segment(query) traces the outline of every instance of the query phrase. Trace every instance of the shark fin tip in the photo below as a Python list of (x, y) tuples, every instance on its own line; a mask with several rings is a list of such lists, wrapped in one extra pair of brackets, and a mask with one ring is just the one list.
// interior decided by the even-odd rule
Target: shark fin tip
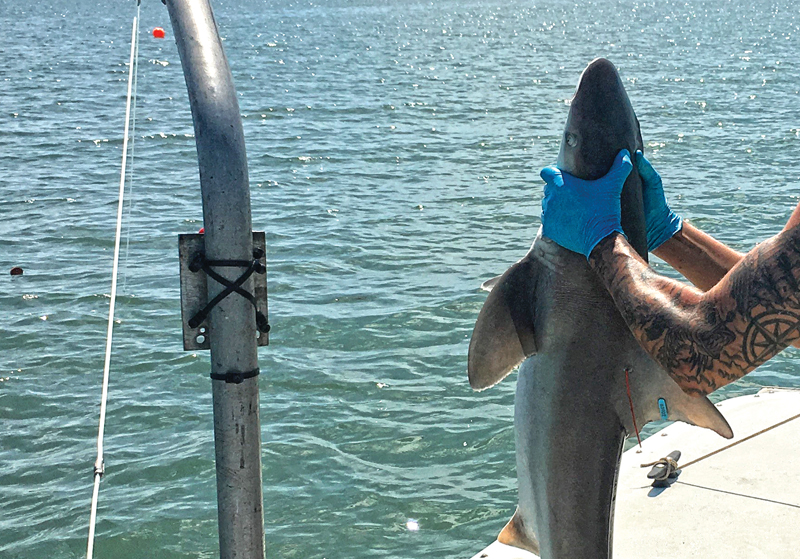
[(497, 539), (500, 543), (526, 550), (538, 555), (540, 550), (539, 542), (534, 536), (527, 534), (524, 523), (519, 513), (519, 508), (500, 533)]

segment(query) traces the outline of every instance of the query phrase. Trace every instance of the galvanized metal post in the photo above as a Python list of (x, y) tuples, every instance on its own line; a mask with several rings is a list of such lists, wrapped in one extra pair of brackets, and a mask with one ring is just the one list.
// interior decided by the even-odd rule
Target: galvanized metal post
[[(249, 183), (243, 131), (238, 103), (230, 70), (208, 0), (168, 0), (167, 4), (185, 76), (194, 123), (203, 202), (205, 251), (207, 260), (253, 260)], [(218, 504), (220, 553), (222, 559), (264, 559), (264, 541), (258, 377), (252, 377), (238, 384), (212, 380)], [(223, 299), (211, 312), (209, 319), (209, 334), (212, 374), (223, 375), (233, 372), (245, 373), (257, 369), (256, 323), (252, 304), (243, 297), (234, 294)], [(234, 267), (217, 267), (216, 271), (230, 281), (237, 279), (244, 270)], [(208, 278), (208, 295), (210, 300), (223, 290), (223, 286)], [(252, 294), (252, 277), (242, 287)]]

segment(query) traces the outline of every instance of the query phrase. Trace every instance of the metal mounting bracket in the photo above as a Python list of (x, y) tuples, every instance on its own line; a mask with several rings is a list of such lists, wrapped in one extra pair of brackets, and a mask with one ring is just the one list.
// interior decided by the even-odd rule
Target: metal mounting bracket
[[(210, 349), (208, 318), (204, 319), (195, 327), (190, 326), (189, 321), (208, 305), (207, 275), (204, 270), (192, 271), (192, 264), (200, 256), (204, 254), (204, 234), (179, 234), (179, 248), (182, 322), (183, 326), (183, 342), (184, 350)], [(267, 277), (265, 272), (252, 274), (256, 304), (254, 312), (258, 311), (268, 318), (267, 289)], [(253, 231), (254, 256), (259, 255), (258, 259), (266, 271), (266, 246), (265, 233), (261, 231)], [(257, 330), (257, 346), (266, 346), (270, 343), (268, 333)], [(230, 296), (240, 296), (234, 293)]]

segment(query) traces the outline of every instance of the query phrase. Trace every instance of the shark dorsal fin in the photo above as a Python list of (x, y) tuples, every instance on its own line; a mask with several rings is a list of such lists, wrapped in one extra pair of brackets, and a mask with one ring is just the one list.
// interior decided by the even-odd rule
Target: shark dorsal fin
[(498, 277), (489, 281), (491, 290), (480, 312), (470, 341), (468, 363), (468, 372), (470, 384), (474, 390), (482, 390), (490, 387), (499, 382), (526, 358), (536, 353), (533, 323), (536, 282), (538, 277), (536, 261), (529, 254)]

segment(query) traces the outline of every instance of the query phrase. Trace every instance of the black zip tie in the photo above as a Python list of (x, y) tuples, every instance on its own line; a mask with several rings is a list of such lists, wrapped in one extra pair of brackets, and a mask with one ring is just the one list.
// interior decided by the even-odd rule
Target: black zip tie
[(241, 384), (244, 380), (258, 376), (261, 370), (257, 368), (246, 372), (234, 371), (230, 371), (226, 373), (211, 373), (209, 377), (213, 380), (220, 380), (230, 384)]
[[(241, 288), (253, 272), (262, 274), (266, 272), (266, 267), (258, 260), (265, 255), (261, 249), (255, 249), (253, 253), (254, 259), (250, 261), (246, 260), (207, 260), (203, 252), (197, 253), (188, 267), (194, 274), (202, 269), (210, 277), (225, 287), (218, 295), (188, 321), (188, 325), (192, 328), (197, 328), (207, 317), (210, 312), (219, 302), (232, 293), (237, 293), (249, 301), (254, 307), (256, 311), (256, 323), (258, 330), (262, 333), (268, 333), (271, 328), (265, 315), (259, 311), (254, 295)], [(215, 272), (210, 266), (225, 267), (242, 267), (247, 268), (241, 276), (232, 282)]]

